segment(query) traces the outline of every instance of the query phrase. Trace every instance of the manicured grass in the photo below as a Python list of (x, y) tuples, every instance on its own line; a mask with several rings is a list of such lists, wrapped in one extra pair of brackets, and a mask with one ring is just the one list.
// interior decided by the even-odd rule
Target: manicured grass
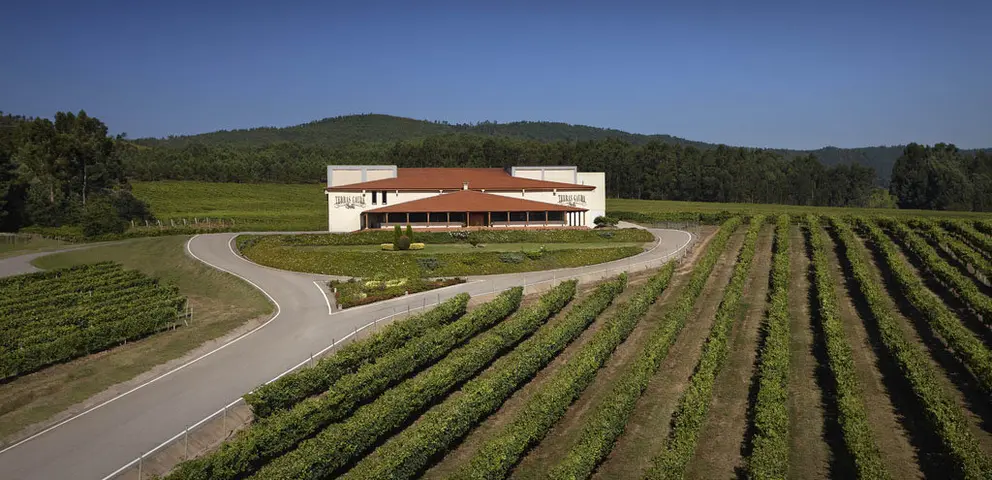
[(637, 244), (624, 246), (607, 245), (559, 244), (555, 247), (534, 244), (532, 249), (503, 251), (494, 248), (497, 244), (487, 244), (485, 248), (473, 247), (466, 244), (427, 245), (426, 250), (408, 251), (380, 251), (378, 246), (323, 246), (319, 247), (294, 245), (286, 241), (293, 236), (255, 236), (245, 239), (239, 237), (238, 246), (242, 254), (256, 263), (282, 269), (324, 274), (369, 278), (378, 275), (388, 278), (411, 277), (443, 277), (496, 274), (533, 271), (582, 266), (615, 260), (641, 253), (644, 249)]
[[(390, 251), (396, 255), (419, 255), (437, 253), (472, 253), (495, 252), (514, 252), (536, 250), (542, 247), (549, 251), (554, 250), (562, 250), (585, 249), (617, 247), (632, 247), (643, 246), (643, 243), (623, 242), (595, 242), (593, 243), (568, 243), (560, 244), (550, 243), (546, 244), (532, 243), (507, 243), (485, 244), (479, 247), (474, 247), (468, 244), (429, 244), (422, 250)], [(306, 252), (321, 252), (330, 254), (342, 252), (377, 252), (382, 251), (380, 245), (337, 245), (333, 246), (308, 246), (294, 247)]]
[(984, 212), (942, 211), (884, 209), (833, 207), (819, 207), (767, 204), (754, 204), (649, 200), (615, 199), (607, 199), (607, 212), (612, 215), (618, 212), (636, 212), (650, 214), (656, 213), (671, 214), (717, 214), (725, 211), (731, 214), (760, 214), (769, 215), (788, 214), (799, 218), (808, 213), (814, 213), (818, 215), (885, 215), (901, 217), (916, 217), (920, 216), (950, 218), (983, 219), (992, 219), (992, 213)]
[(269, 314), (273, 309), (261, 293), (239, 279), (206, 266), (185, 255), (183, 247), (188, 237), (160, 237), (131, 240), (117, 244), (41, 257), (33, 263), (41, 268), (57, 268), (109, 260), (177, 285), (181, 294), (188, 297), (194, 312), (190, 326), (164, 332), (102, 353), (80, 358), (68, 363), (54, 366), (0, 385), (0, 437), (7, 437), (37, 422), (44, 422), (65, 409), (115, 385), (133, 378), (163, 363), (182, 356), (207, 341), (221, 336), (253, 319)]
[(73, 245), (62, 241), (36, 236), (25, 236), (21, 235), (13, 236), (5, 236), (0, 236), (0, 259), (25, 254), (53, 250)]
[(258, 230), (277, 231), (327, 231), (327, 199), (323, 192), (324, 186), (319, 181), (312, 184), (252, 184), (173, 181), (155, 182), (133, 182), (134, 195), (148, 203), (154, 215), (165, 223), (170, 219), (193, 221), (194, 219), (233, 219), (235, 228), (242, 231)]

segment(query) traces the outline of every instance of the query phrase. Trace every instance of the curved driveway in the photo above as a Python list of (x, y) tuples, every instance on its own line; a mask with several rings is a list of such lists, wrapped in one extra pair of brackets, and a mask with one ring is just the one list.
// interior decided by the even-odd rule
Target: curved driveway
[[(316, 282), (330, 277), (284, 271), (256, 265), (237, 255), (231, 246), (235, 233), (194, 236), (187, 244), (187, 253), (211, 266), (239, 276), (262, 290), (277, 307), (275, 315), (259, 327), (215, 349), (139, 386), (0, 451), (0, 479), (101, 479), (252, 389), (294, 367), (312, 354), (323, 350), (334, 341), (388, 314), (430, 305), (462, 292), (479, 295), (525, 283), (533, 283), (611, 267), (619, 270), (634, 262), (660, 258), (679, 249), (691, 241), (690, 233), (674, 230), (652, 230), (658, 240), (649, 251), (628, 259), (593, 266), (532, 273), (471, 277), (467, 283), (429, 292), (420, 293), (329, 314), (327, 300)], [(0, 272), (4, 263), (25, 263), (16, 257), (0, 261)]]

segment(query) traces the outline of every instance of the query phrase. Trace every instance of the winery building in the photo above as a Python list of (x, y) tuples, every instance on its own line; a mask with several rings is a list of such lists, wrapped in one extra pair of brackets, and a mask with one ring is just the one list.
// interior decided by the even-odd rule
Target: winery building
[(501, 228), (587, 228), (597, 216), (605, 215), (605, 172), (580, 172), (573, 166), (530, 166), (503, 168), (400, 168), (390, 165), (334, 165), (327, 168), (328, 228), (329, 232), (347, 232), (364, 229), (391, 228), (395, 225), (409, 225), (421, 229), (453, 229), (469, 227)]

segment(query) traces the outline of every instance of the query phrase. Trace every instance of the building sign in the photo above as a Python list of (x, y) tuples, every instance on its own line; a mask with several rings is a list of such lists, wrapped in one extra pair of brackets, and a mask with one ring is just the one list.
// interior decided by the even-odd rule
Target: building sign
[(562, 194), (558, 196), (558, 203), (571, 206), (582, 205), (586, 205), (586, 199), (584, 194)]
[(354, 196), (334, 196), (335, 200), (334, 204), (335, 208), (341, 208), (354, 209), (359, 207), (364, 208), (366, 205), (364, 195), (356, 195)]

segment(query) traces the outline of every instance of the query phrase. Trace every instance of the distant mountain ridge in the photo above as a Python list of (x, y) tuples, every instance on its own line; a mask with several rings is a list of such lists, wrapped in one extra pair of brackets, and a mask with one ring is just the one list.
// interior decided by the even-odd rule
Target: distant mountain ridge
[[(380, 114), (360, 114), (327, 118), (289, 127), (263, 127), (247, 129), (224, 130), (194, 135), (136, 139), (134, 143), (156, 147), (179, 148), (194, 144), (252, 147), (284, 142), (313, 147), (338, 147), (355, 143), (388, 143), (457, 133), (505, 137), (550, 142), (562, 141), (571, 142), (615, 138), (638, 145), (654, 141), (672, 144), (689, 145), (704, 149), (717, 148), (717, 144), (689, 140), (665, 134), (636, 134), (619, 130), (558, 122), (542, 122), (524, 121), (501, 123), (487, 121), (474, 124), (453, 124)], [(852, 162), (872, 167), (883, 184), (887, 182), (896, 159), (902, 154), (905, 145), (850, 148), (826, 147), (814, 150), (768, 149), (788, 158), (812, 153), (827, 166)]]

